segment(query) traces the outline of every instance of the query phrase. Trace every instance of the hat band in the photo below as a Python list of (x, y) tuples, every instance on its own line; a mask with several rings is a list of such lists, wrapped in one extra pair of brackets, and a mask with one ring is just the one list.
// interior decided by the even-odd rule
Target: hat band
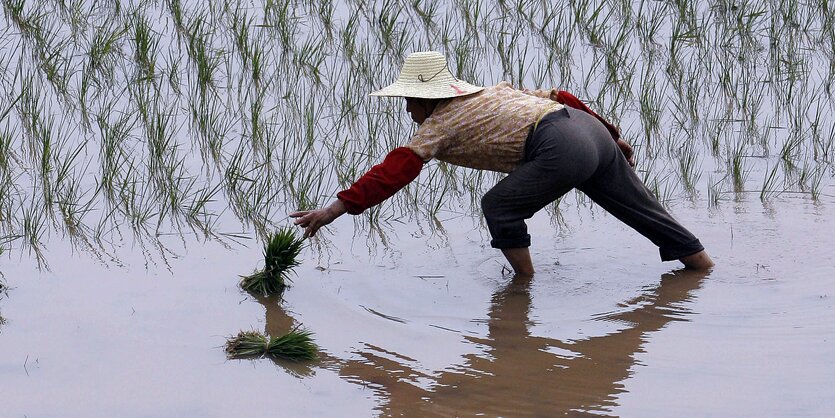
[[(428, 82), (430, 81), (446, 70), (448, 70), (448, 64), (446, 64), (446, 65), (433, 75), (427, 79), (424, 78), (423, 74), (418, 74), (417, 79), (422, 82)], [(458, 80), (458, 79), (453, 76), (454, 80)]]

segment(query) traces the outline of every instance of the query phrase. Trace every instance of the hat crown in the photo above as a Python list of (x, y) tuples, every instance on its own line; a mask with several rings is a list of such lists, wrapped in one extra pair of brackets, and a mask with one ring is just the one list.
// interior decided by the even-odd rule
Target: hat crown
[(400, 74), (399, 81), (403, 82), (418, 83), (424, 83), (443, 80), (456, 79), (449, 70), (446, 59), (441, 53), (434, 51), (416, 52), (409, 55), (405, 60)]
[(415, 52), (407, 56), (404, 61), (398, 80), (386, 87), (370, 94), (373, 96), (407, 97), (433, 99), (438, 99), (458, 97), (476, 93), (484, 89), (483, 87), (475, 86), (458, 79), (450, 72), (445, 56), (439, 52), (433, 51)]

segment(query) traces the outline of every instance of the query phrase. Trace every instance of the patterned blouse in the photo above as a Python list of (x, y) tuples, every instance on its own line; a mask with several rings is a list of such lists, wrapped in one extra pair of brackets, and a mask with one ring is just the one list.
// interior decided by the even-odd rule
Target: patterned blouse
[(546, 113), (564, 107), (549, 98), (553, 90), (522, 91), (515, 89), (507, 82), (502, 82), (495, 86), (486, 88), (478, 93), (441, 102), (421, 125), (406, 147), (410, 149), (425, 161), (436, 159), (460, 166), (510, 173), (523, 161), (525, 142), (532, 126)]

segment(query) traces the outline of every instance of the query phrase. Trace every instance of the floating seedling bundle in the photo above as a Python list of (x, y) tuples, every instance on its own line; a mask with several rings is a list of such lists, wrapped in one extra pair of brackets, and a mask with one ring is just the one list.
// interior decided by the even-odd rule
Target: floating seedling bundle
[(269, 357), (275, 359), (282, 359), (294, 361), (309, 360), (315, 359), (318, 348), (313, 342), (311, 337), (312, 333), (308, 331), (297, 328), (280, 337), (273, 337), (254, 331), (243, 331), (228, 340), (225, 349), (228, 359), (239, 359)]
[(247, 276), (242, 276), (240, 286), (245, 290), (260, 295), (267, 296), (280, 293), (286, 288), (289, 281), (289, 274), (295, 266), (299, 265), (298, 256), (303, 246), (303, 240), (296, 235), (295, 231), (289, 228), (283, 228), (269, 236), (265, 244), (264, 255), (265, 264), (264, 269)]

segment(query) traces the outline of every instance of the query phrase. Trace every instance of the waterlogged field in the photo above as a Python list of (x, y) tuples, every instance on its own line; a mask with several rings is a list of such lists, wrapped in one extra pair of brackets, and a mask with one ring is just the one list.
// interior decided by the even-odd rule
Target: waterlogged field
[[(612, 415), (822, 415), (835, 401), (834, 301), (835, 131), (835, 6), (827, 2), (769, 1), (670, 2), (408, 1), (118, 2), (1, 0), (0, 43), (0, 401), (7, 416), (369, 416), (545, 416), (569, 413)], [(654, 247), (577, 193), (571, 193), (529, 221), (537, 276), (529, 283), (511, 279), (497, 250), (491, 249), (477, 203), (501, 175), (430, 162), (417, 179), (389, 201), (356, 217), (341, 217), (302, 251), (302, 262), (282, 298), (255, 298), (237, 288), (238, 278), (262, 266), (262, 241), (271, 231), (289, 224), (287, 212), (322, 206), (415, 131), (401, 100), (368, 98), (366, 94), (394, 80), (407, 53), (431, 48), (446, 53), (452, 72), (473, 84), (490, 85), (506, 79), (518, 87), (567, 89), (617, 125), (636, 149), (639, 174), (671, 212), (698, 235), (718, 264), (709, 275), (676, 272), (677, 263), (659, 263)], [(226, 360), (223, 342), (243, 329), (279, 335), (301, 326), (312, 332), (319, 349), (316, 361)]]

